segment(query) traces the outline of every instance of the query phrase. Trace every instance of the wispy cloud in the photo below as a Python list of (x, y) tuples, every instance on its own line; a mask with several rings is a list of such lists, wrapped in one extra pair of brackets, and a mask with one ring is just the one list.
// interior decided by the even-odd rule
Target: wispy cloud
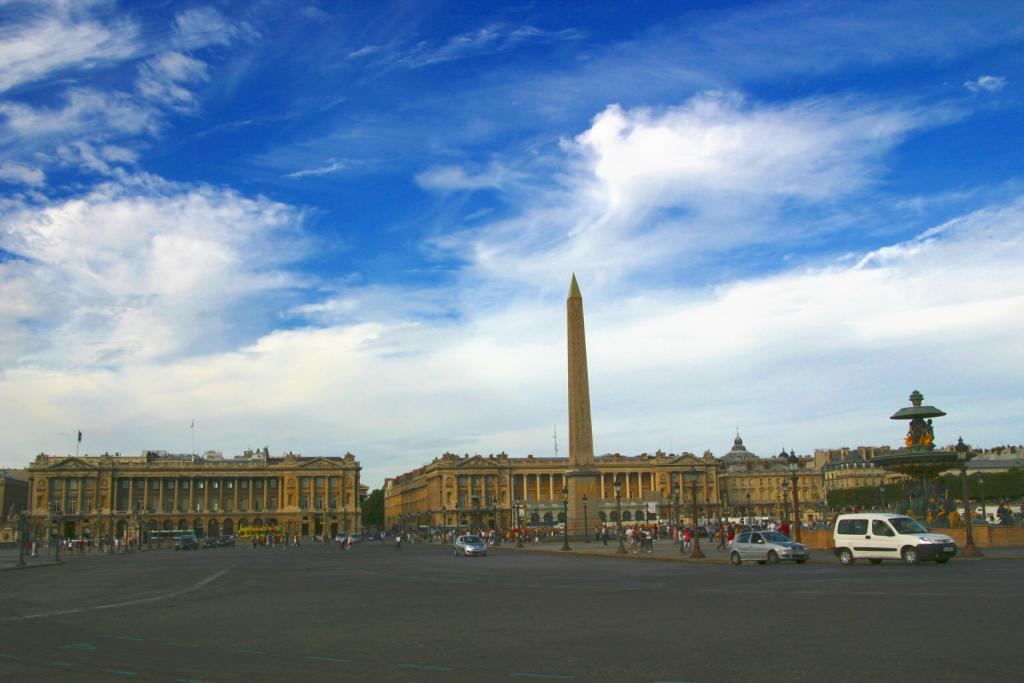
[(579, 35), (577, 31), (570, 29), (555, 31), (544, 30), (527, 25), (519, 26), (498, 23), (486, 26), (473, 31), (459, 34), (440, 44), (422, 41), (409, 48), (397, 50), (390, 58), (393, 64), (415, 69), (437, 64), (490, 54), (494, 54), (510, 50), (526, 42), (541, 41), (561, 41), (578, 39)]
[(0, 162), (0, 181), (11, 182), (31, 186), (35, 186), (42, 185), (45, 181), (45, 174), (41, 169), (17, 163), (9, 162)]
[(201, 61), (178, 52), (166, 52), (149, 60), (140, 66), (136, 86), (139, 93), (144, 97), (182, 112), (193, 111), (196, 106), (194, 94), (187, 86), (199, 82), (205, 81), (209, 78), (207, 65)]
[(970, 91), (975, 93), (983, 91), (988, 92), (997, 92), (1003, 89), (1007, 83), (1007, 78), (988, 75), (983, 75), (977, 79), (965, 82), (964, 85)]
[(260, 35), (248, 22), (232, 22), (215, 9), (210, 7), (199, 7), (183, 11), (175, 17), (172, 45), (177, 49), (187, 51), (215, 45), (228, 45), (237, 40), (256, 40)]
[(142, 49), (138, 25), (130, 19), (107, 17), (101, 22), (76, 9), (76, 3), (51, 2), (38, 5), (31, 12), (18, 17), (16, 4), (6, 4), (11, 17), (6, 29), (0, 29), (0, 92), (41, 79), (66, 68), (94, 69), (132, 57)]
[(324, 166), (308, 169), (304, 169), (286, 174), (285, 177), (294, 178), (298, 178), (327, 175), (341, 171), (347, 168), (348, 164), (344, 161), (331, 160), (328, 164)]

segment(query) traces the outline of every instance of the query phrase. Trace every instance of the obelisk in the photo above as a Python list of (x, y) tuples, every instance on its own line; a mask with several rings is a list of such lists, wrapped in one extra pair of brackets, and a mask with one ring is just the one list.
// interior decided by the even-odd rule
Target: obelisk
[(594, 528), (598, 521), (600, 491), (597, 485), (599, 473), (595, 465), (591, 415), (583, 306), (582, 295), (573, 273), (567, 299), (568, 403), (569, 435), (569, 464), (566, 474), (566, 484), (568, 491), (568, 529), (570, 539), (580, 540)]

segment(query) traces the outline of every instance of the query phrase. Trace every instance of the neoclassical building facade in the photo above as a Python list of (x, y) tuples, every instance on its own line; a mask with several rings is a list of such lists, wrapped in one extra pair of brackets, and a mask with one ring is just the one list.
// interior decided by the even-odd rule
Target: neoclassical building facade
[[(503, 453), (488, 456), (445, 453), (427, 465), (385, 481), (385, 524), (388, 528), (425, 529), (472, 527), (501, 529), (517, 526), (550, 525), (564, 521), (563, 489), (566, 485), (567, 458), (536, 457), (514, 458)], [(624, 524), (668, 519), (683, 512), (689, 519), (694, 487), (684, 482), (684, 472), (695, 472), (698, 515), (703, 518), (721, 507), (718, 463), (709, 453), (700, 458), (688, 453), (677, 455), (660, 452), (627, 457), (617, 453), (595, 457), (599, 475), (591, 490), (585, 491), (587, 528), (617, 521), (620, 508)], [(615, 480), (621, 481), (621, 493), (617, 503), (615, 492)]]
[[(620, 508), (623, 524), (678, 520), (691, 524), (695, 501), (699, 522), (721, 518), (780, 517), (791, 508), (793, 472), (782, 458), (760, 458), (747, 450), (738, 434), (730, 451), (720, 459), (708, 451), (699, 457), (689, 453), (677, 455), (660, 452), (630, 456), (615, 454), (596, 456), (595, 463), (600, 475), (592, 491), (588, 491), (585, 512), (588, 528), (617, 522)], [(429, 530), (459, 528), (501, 529), (518, 526), (546, 526), (564, 521), (563, 492), (567, 458), (536, 457), (514, 458), (502, 453), (487, 456), (444, 454), (422, 467), (385, 481), (385, 526), (391, 528)], [(810, 457), (799, 457), (796, 474), (801, 520), (812, 521), (824, 518), (824, 498), (821, 473)], [(687, 479), (687, 472), (695, 472), (696, 491)], [(615, 499), (615, 480), (621, 483), (620, 500)]]
[(304, 457), (290, 452), (279, 457), (270, 456), (267, 448), (227, 459), (212, 451), (203, 456), (179, 455), (148, 451), (139, 456), (53, 456), (40, 453), (29, 468), (29, 506), (33, 533), (44, 538), (47, 528), (63, 537), (115, 537), (125, 539), (145, 531), (189, 529), (200, 535), (232, 534), (242, 527), (275, 526), (290, 535), (334, 534), (343, 531), (355, 531), (361, 528), (360, 466), (351, 452), (341, 457)]

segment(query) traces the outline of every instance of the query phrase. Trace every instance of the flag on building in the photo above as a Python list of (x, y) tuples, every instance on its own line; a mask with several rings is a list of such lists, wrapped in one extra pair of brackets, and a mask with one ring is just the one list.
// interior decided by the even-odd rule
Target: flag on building
[(82, 432), (80, 431), (78, 431), (77, 435), (77, 439), (78, 443), (81, 443), (82, 441)]

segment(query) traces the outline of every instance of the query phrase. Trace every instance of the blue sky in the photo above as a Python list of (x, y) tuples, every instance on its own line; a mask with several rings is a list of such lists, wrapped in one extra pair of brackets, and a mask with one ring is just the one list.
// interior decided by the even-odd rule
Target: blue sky
[(1021, 443), (1021, 369), (1024, 359), (1023, 6), (1016, 3), (603, 3), (0, 2), (0, 414), (5, 415), (0, 465), (23, 466), (38, 452), (68, 453), (80, 428), (85, 452), (189, 451), (193, 418), (196, 447), (236, 454), (249, 446), (319, 455), (357, 454), (371, 486), (447, 451), (547, 455), (566, 428), (564, 296), (575, 271), (585, 299), (597, 452), (727, 451), (737, 426), (755, 453), (900, 442), (901, 429), (887, 419), (915, 388), (950, 414), (936, 425), (938, 442)]

